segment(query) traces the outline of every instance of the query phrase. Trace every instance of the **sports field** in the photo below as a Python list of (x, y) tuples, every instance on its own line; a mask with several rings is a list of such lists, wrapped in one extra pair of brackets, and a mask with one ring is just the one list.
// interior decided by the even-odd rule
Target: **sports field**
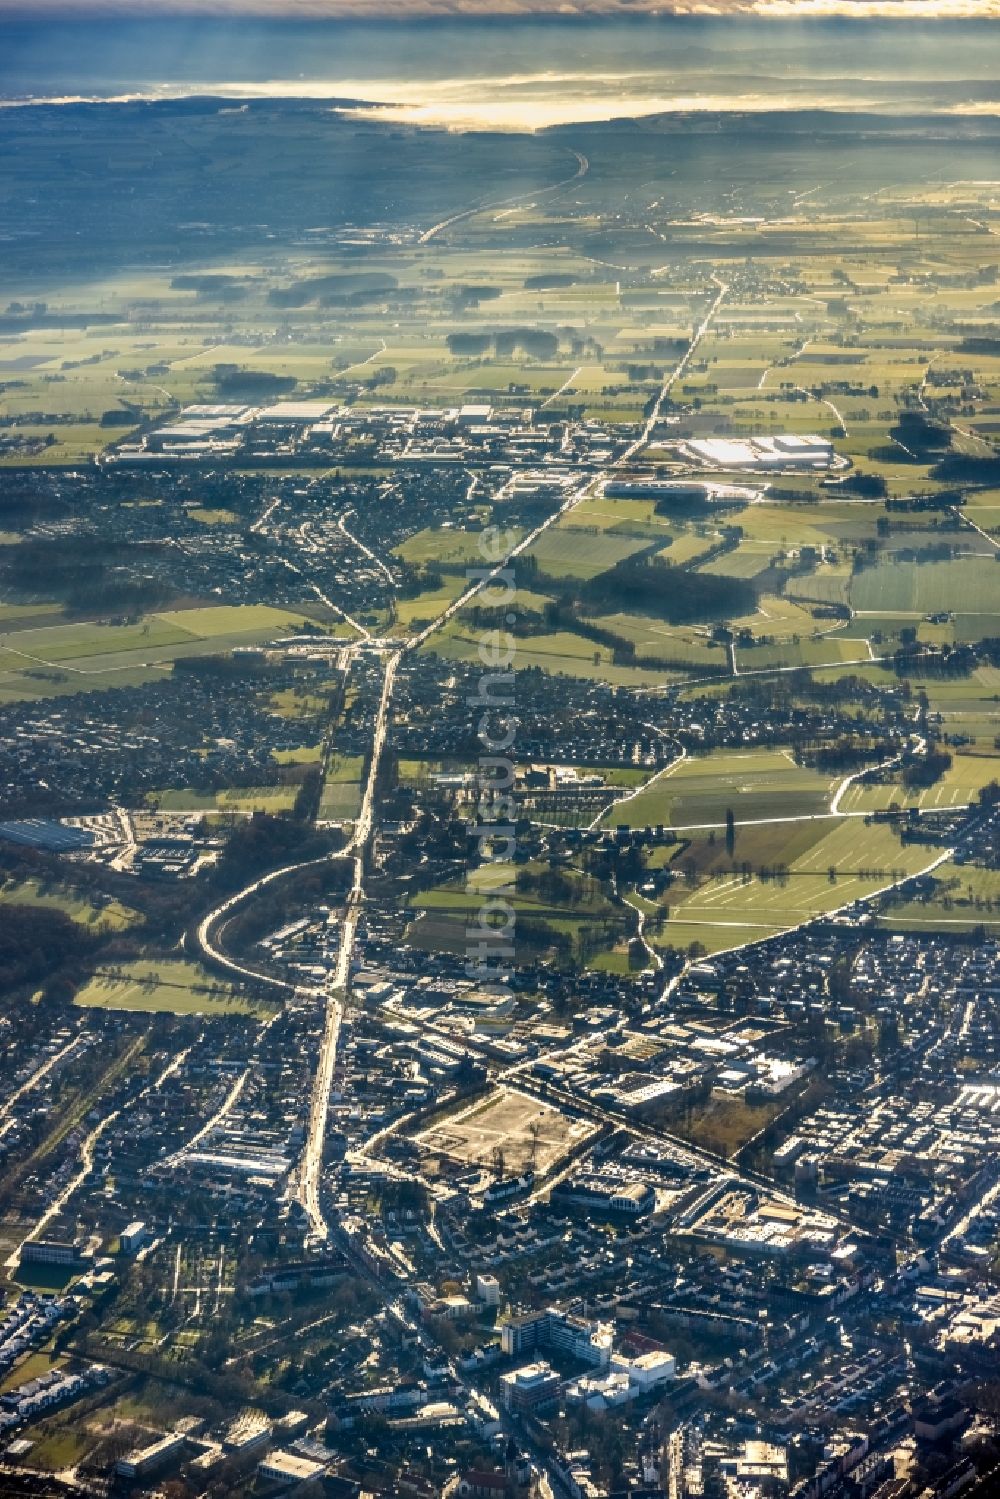
[(364, 766), (363, 757), (335, 756), (330, 757), (325, 776), (319, 805), (318, 820), (334, 822), (350, 821), (357, 816), (361, 805), (361, 777)]

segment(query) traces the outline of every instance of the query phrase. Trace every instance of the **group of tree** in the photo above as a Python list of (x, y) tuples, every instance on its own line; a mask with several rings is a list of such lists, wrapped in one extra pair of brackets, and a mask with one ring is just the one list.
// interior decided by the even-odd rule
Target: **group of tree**
[(311, 304), (326, 306), (337, 305), (356, 305), (360, 302), (384, 295), (398, 287), (398, 280), (389, 273), (358, 271), (303, 278), (285, 287), (275, 287), (267, 294), (271, 306), (288, 309), (301, 308)]
[(71, 612), (84, 612), (101, 620), (131, 618), (166, 606), (176, 592), (169, 583), (150, 575), (150, 568), (156, 564), (158, 547), (145, 545), (140, 552), (127, 544), (111, 542), (104, 536), (75, 533), (71, 536), (28, 537), (18, 546), (3, 550), (16, 555), (0, 559), (0, 581), (19, 595), (26, 594), (61, 600)]
[(238, 823), (231, 832), (215, 871), (214, 884), (220, 890), (239, 889), (255, 876), (272, 869), (333, 853), (343, 846), (343, 835), (334, 829), (304, 829), (302, 822), (292, 817), (258, 812)]
[(902, 764), (901, 777), (904, 786), (908, 788), (925, 788), (934, 784), (941, 779), (952, 765), (952, 756), (947, 752), (932, 745), (924, 754), (906, 758)]
[(755, 587), (747, 580), (690, 571), (665, 564), (655, 556), (643, 553), (623, 560), (579, 585), (580, 598), (597, 612), (613, 612), (621, 608), (674, 623), (698, 622), (749, 614), (756, 610), (757, 596)]
[(559, 350), (559, 340), (555, 333), (532, 327), (516, 327), (507, 329), (487, 330), (479, 332), (455, 332), (447, 336), (448, 351), (456, 357), (509, 359), (519, 352), (526, 357), (543, 360), (556, 358)]
[[(91, 933), (60, 910), (51, 907), (9, 902), (2, 906), (3, 917), (0, 923), (0, 991), (6, 994), (49, 979), (52, 998), (60, 998), (64, 989), (69, 998), (92, 956), (100, 945), (101, 937)], [(61, 972), (65, 980), (64, 984), (57, 983), (55, 976)]]
[(268, 371), (256, 370), (231, 364), (217, 364), (212, 371), (216, 393), (221, 400), (253, 402), (271, 400), (291, 393), (298, 383), (296, 378), (289, 376), (281, 376)]

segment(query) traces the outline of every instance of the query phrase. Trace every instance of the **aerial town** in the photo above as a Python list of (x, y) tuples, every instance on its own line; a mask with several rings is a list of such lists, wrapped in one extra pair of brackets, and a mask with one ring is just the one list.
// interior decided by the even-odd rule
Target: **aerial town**
[[(11, 161), (31, 143), (39, 196), (18, 180), (0, 313), (0, 1492), (18, 1499), (948, 1499), (1000, 1493), (1000, 253), (994, 115), (841, 113), (817, 146), (813, 111), (593, 122), (507, 135), (412, 127), (310, 99), (230, 101), (187, 95), (5, 108), (0, 132)], [(322, 131), (369, 175), (324, 187)], [(211, 159), (219, 196), (187, 214), (191, 173)], [(98, 160), (110, 186), (100, 209), (79, 163)], [(57, 193), (80, 225), (79, 244), (51, 218)]]

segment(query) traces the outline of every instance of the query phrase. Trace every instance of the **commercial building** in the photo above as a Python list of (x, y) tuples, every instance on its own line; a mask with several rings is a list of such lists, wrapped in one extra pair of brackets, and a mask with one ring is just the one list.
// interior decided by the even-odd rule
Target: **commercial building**
[(45, 819), (28, 819), (20, 821), (0, 821), (0, 839), (27, 847), (31, 847), (54, 853), (68, 852), (91, 847), (95, 841), (93, 833), (88, 830)]
[(266, 1416), (261, 1412), (253, 1410), (245, 1410), (229, 1427), (222, 1442), (226, 1450), (232, 1452), (240, 1452), (248, 1450), (269, 1440), (272, 1433), (272, 1427)]
[(610, 480), (605, 483), (603, 493), (608, 499), (648, 499), (680, 502), (703, 503), (712, 499), (713, 488), (710, 484), (682, 480), (638, 479), (627, 480)]
[(826, 468), (833, 462), (834, 450), (830, 440), (817, 435), (782, 434), (774, 436), (739, 439), (717, 438), (693, 439), (684, 443), (681, 450), (684, 456), (702, 465), (717, 469), (761, 470)]
[(534, 1411), (554, 1401), (561, 1385), (560, 1377), (547, 1362), (537, 1361), (501, 1375), (500, 1382), (503, 1402), (506, 1409), (516, 1412)]
[(278, 1483), (289, 1484), (307, 1483), (317, 1480), (323, 1475), (325, 1468), (323, 1464), (312, 1459), (284, 1450), (277, 1450), (268, 1454), (257, 1466), (257, 1470), (262, 1478)]
[(77, 1265), (86, 1257), (86, 1249), (83, 1239), (72, 1241), (44, 1240), (30, 1240), (24, 1242), (21, 1248), (20, 1259), (22, 1264), (28, 1263), (58, 1265), (70, 1267)]
[(608, 1324), (594, 1323), (550, 1308), (512, 1318), (501, 1326), (501, 1350), (507, 1356), (515, 1356), (538, 1349), (551, 1349), (577, 1358), (593, 1367), (607, 1368), (610, 1362), (613, 1339), (612, 1330)]
[(146, 1240), (146, 1224), (140, 1220), (135, 1220), (122, 1230), (119, 1236), (119, 1244), (122, 1254), (132, 1254), (142, 1247)]
[(337, 409), (335, 404), (327, 400), (306, 400), (281, 402), (257, 411), (252, 418), (255, 425), (271, 427), (300, 428), (330, 419), (331, 414)]
[(648, 1183), (637, 1180), (626, 1181), (590, 1172), (581, 1172), (558, 1185), (550, 1194), (554, 1205), (585, 1208), (595, 1214), (636, 1219), (648, 1215), (655, 1208), (655, 1192)]
[(666, 1351), (654, 1350), (631, 1357), (616, 1354), (612, 1360), (612, 1368), (627, 1376), (629, 1383), (637, 1393), (642, 1393), (674, 1380), (676, 1372), (675, 1357)]
[(163, 1436), (144, 1448), (135, 1450), (117, 1461), (115, 1471), (119, 1476), (131, 1479), (142, 1477), (162, 1466), (183, 1449), (186, 1439), (182, 1432), (174, 1432)]

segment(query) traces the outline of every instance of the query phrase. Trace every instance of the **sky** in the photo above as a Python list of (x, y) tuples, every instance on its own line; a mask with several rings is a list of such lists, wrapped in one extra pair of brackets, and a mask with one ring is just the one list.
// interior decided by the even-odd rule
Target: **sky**
[(306, 19), (341, 17), (372, 19), (412, 18), (420, 16), (553, 15), (578, 16), (656, 14), (697, 15), (757, 15), (777, 18), (830, 17), (862, 17), (912, 19), (1000, 19), (1000, 0), (29, 0), (0, 0), (0, 15), (38, 19), (45, 16), (106, 16), (136, 18), (174, 15)]
[(1000, 115), (999, 0), (30, 0), (0, 0), (0, 105), (209, 95), (226, 99), (305, 98), (374, 111), (381, 121), (450, 129), (525, 129), (673, 112), (813, 109), (905, 114)]

